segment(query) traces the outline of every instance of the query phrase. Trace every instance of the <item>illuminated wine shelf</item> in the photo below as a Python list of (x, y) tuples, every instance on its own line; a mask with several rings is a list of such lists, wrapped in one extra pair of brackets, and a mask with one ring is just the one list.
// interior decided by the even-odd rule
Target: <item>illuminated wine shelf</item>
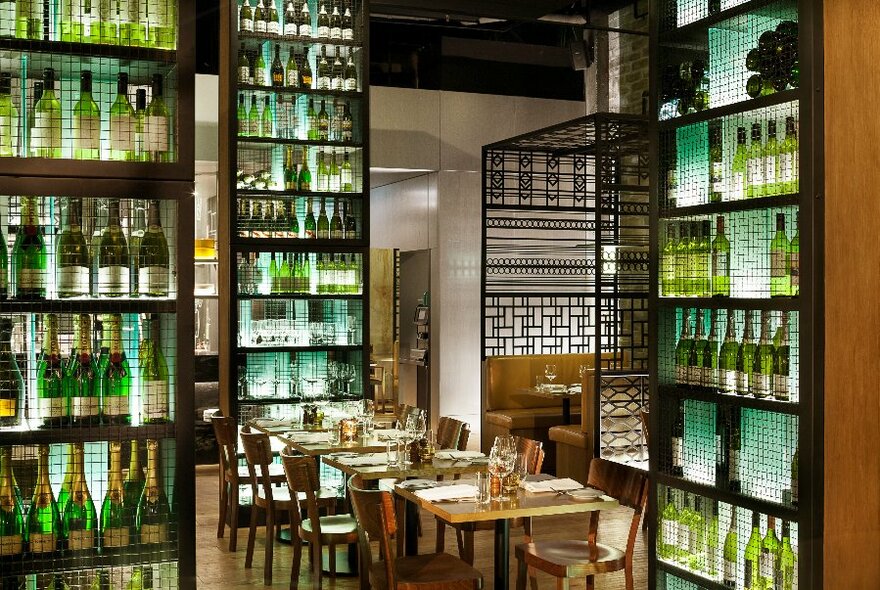
[(796, 297), (756, 298), (738, 298), (734, 297), (726, 298), (717, 297), (713, 298), (707, 297), (659, 297), (656, 302), (663, 307), (713, 309), (739, 309), (793, 311), (800, 309), (800, 300)]
[(34, 428), (28, 429), (24, 426), (0, 429), (0, 446), (9, 446), (21, 444), (23, 440), (27, 440), (29, 444), (56, 444), (78, 442), (122, 441), (154, 439), (168, 439), (177, 437), (177, 429), (174, 423), (165, 424), (150, 424), (138, 426), (121, 426), (103, 425), (96, 427), (82, 427)]
[(242, 301), (247, 300), (275, 300), (286, 301), (291, 299), (306, 300), (359, 300), (363, 298), (363, 294), (315, 294), (293, 293), (279, 293), (275, 294), (240, 294), (238, 299)]
[(317, 198), (342, 198), (363, 199), (363, 192), (328, 192), (289, 190), (275, 190), (267, 189), (265, 190), (237, 190), (238, 197), (243, 198), (265, 197), (270, 198), (287, 196), (292, 197)]
[(659, 131), (668, 131), (693, 124), (744, 113), (777, 105), (798, 101), (803, 96), (800, 88), (785, 90), (756, 98), (734, 103), (664, 120), (658, 122)]
[(6, 300), (0, 301), (0, 314), (41, 313), (92, 313), (96, 314), (107, 313), (177, 313), (177, 301), (172, 299), (126, 298), (118, 299), (72, 299), (29, 301)]
[(657, 484), (663, 485), (713, 499), (750, 510), (773, 516), (782, 519), (796, 522), (798, 520), (799, 512), (797, 507), (761, 500), (754, 497), (736, 493), (703, 484), (681, 477), (677, 477), (664, 473), (657, 473)]
[(152, 564), (178, 560), (177, 542), (169, 542), (154, 545), (136, 545), (135, 553), (115, 550), (107, 553), (93, 550), (89, 551), (60, 551), (44, 556), (38, 556), (27, 553), (20, 556), (0, 558), (0, 570), (4, 576), (8, 577), (55, 572), (66, 572), (75, 570)]
[(706, 590), (732, 590), (720, 582), (710, 579), (695, 573), (664, 560), (658, 560), (657, 565), (658, 569), (673, 575), (679, 578), (695, 584)]
[(30, 54), (46, 54), (52, 56), (63, 56), (78, 57), (86, 59), (97, 58), (110, 58), (128, 61), (151, 61), (175, 65), (178, 59), (177, 51), (163, 49), (143, 47), (56, 41), (9, 38), (0, 38), (0, 51), (17, 51)]
[(781, 8), (790, 10), (796, 16), (797, 6), (796, 0), (750, 0), (707, 17), (667, 31), (661, 31), (658, 40), (661, 45), (672, 47), (704, 47), (708, 28), (740, 28), (744, 25), (738, 20), (745, 15), (754, 14), (759, 14), (770, 9), (774, 13), (778, 13)]
[[(251, 144), (263, 147), (269, 147), (289, 145), (294, 146), (312, 146), (330, 148), (346, 148), (354, 150), (358, 150), (363, 148), (363, 144), (359, 142), (341, 142), (331, 141), (309, 140), (290, 139), (261, 137), (238, 137), (238, 144)], [(252, 145), (247, 146), (252, 148)]]
[(345, 98), (361, 100), (364, 96), (364, 93), (360, 91), (349, 91), (307, 88), (280, 86), (265, 86), (253, 84), (241, 84), (237, 87), (239, 91), (249, 91), (289, 95), (300, 95), (309, 96), (317, 98)]
[(686, 388), (682, 386), (666, 385), (659, 385), (658, 390), (661, 396), (679, 399), (690, 399), (735, 407), (751, 408), (764, 411), (797, 415), (800, 410), (797, 402), (786, 402), (770, 399), (762, 399), (751, 396), (744, 396), (718, 393), (704, 389)]
[(270, 42), (288, 46), (293, 45), (319, 46), (323, 45), (359, 48), (364, 44), (359, 40), (321, 39), (313, 37), (287, 36), (272, 35), (267, 33), (261, 33), (246, 31), (239, 31), (238, 36), (240, 41)]
[(788, 194), (775, 196), (707, 204), (661, 210), (659, 214), (661, 218), (673, 219), (683, 217), (709, 216), (740, 211), (750, 211), (778, 207), (794, 206), (800, 203), (800, 194)]

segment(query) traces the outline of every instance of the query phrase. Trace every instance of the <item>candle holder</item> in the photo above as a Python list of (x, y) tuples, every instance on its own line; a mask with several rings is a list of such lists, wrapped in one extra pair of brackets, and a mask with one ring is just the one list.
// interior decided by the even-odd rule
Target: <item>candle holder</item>
[(353, 442), (357, 439), (358, 433), (358, 424), (356, 419), (344, 419), (340, 421), (341, 438), (342, 442)]

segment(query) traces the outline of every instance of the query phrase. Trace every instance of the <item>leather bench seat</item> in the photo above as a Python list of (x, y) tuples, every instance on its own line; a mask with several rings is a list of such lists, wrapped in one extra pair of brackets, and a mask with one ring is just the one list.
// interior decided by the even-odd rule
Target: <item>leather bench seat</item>
[(592, 432), (584, 432), (579, 425), (559, 425), (549, 428), (549, 438), (556, 444), (556, 476), (561, 477), (569, 477), (581, 482), (586, 482), (589, 462), (593, 456), (592, 443), (593, 445)]
[[(493, 425), (511, 430), (534, 429), (538, 428), (545, 429), (561, 424), (561, 409), (557, 407), (537, 407), (535, 408), (513, 408), (490, 411), (485, 413), (486, 422)], [(573, 422), (579, 420), (579, 413), (575, 412), (573, 407), (572, 418)], [(574, 428), (581, 428), (578, 424)]]
[(592, 434), (587, 432), (582, 431), (580, 425), (560, 425), (549, 428), (549, 438), (557, 443), (564, 444), (579, 448), (585, 449), (591, 446), (591, 438)]

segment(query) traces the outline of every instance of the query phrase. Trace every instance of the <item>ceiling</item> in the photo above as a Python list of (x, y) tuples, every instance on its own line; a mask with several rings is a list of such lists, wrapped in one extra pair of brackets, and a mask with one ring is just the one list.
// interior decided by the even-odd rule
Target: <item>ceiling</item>
[(572, 4), (571, 0), (376, 0), (372, 0), (370, 5), (371, 13), (428, 18), (438, 18), (456, 20), (479, 17), (515, 20), (534, 20), (567, 7)]

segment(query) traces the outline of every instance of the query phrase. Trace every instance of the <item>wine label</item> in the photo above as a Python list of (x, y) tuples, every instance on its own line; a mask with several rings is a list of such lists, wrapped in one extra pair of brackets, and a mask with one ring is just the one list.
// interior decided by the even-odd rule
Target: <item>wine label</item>
[(799, 252), (792, 252), (791, 254), (790, 261), (791, 265), (790, 269), (791, 285), (793, 288), (799, 286)]
[(714, 277), (728, 277), (730, 273), (729, 269), (730, 267), (729, 252), (713, 252), (711, 257), (712, 275)]
[(58, 418), (63, 417), (67, 414), (63, 398), (57, 397), (59, 398), (37, 398), (38, 416), (43, 419), (50, 418)]
[(766, 156), (764, 159), (765, 180), (768, 184), (776, 182), (777, 178), (777, 160), (776, 156)]
[(712, 191), (716, 193), (723, 193), (724, 189), (723, 174), (724, 170), (722, 162), (713, 162), (711, 168), (711, 175), (710, 182)]
[(341, 27), (330, 27), (329, 34), (330, 39), (337, 40), (342, 39), (342, 31)]
[(299, 35), (303, 37), (312, 37), (312, 28), (310, 23), (307, 24), (300, 24), (299, 29)]
[(45, 288), (44, 271), (40, 269), (19, 268), (17, 272), (17, 285), (19, 289), (24, 289), (35, 290)]
[[(343, 169), (340, 174), (341, 178), (341, 184), (343, 188), (347, 186), (345, 185), (351, 186), (352, 182), (352, 174), (351, 170)], [(343, 141), (351, 141), (351, 138), (346, 139), (344, 134), (343, 136)]]
[(16, 415), (17, 405), (18, 407), (17, 399), (0, 399), (0, 417), (5, 418), (13, 417)]
[(319, 76), (317, 79), (318, 89), (326, 90), (331, 88), (331, 80), (329, 76)]
[(103, 399), (103, 414), (109, 416), (123, 416), (129, 414), (129, 397), (126, 395), (116, 396), (106, 395)]
[(331, 90), (344, 90), (345, 83), (343, 79), (339, 77), (333, 77), (331, 81)]
[(738, 172), (733, 174), (732, 190), (733, 194), (732, 195), (731, 200), (741, 200), (745, 198), (746, 176), (743, 172)]
[(11, 2), (5, 1), (0, 4), (0, 36), (9, 37), (15, 36), (16, 12), (16, 2)]
[(739, 481), (739, 473), (740, 451), (736, 449), (730, 448), (729, 451), (729, 481)]
[(677, 540), (677, 548), (682, 552), (686, 554), (689, 552), (689, 527), (681, 523), (676, 523), (678, 531), (676, 536)]
[(742, 395), (747, 395), (749, 391), (749, 376), (747, 372), (737, 370), (735, 373), (735, 385), (734, 392)]
[(764, 164), (765, 160), (762, 158), (750, 158), (747, 163), (747, 184), (750, 186), (762, 186), (765, 182), (765, 173)]
[(750, 559), (746, 559), (744, 565), (744, 572), (745, 588), (752, 589), (753, 568), (753, 564)]
[(689, 381), (689, 366), (685, 365), (676, 364), (676, 382), (680, 384), (687, 384)]
[(89, 396), (76, 396), (70, 398), (71, 404), (71, 416), (75, 418), (91, 417), (99, 415), (99, 401), (97, 397)]
[(280, 35), (280, 25), (278, 21), (269, 21), (266, 25), (266, 32), (273, 35)]
[(267, 24), (265, 20), (255, 20), (253, 23), (254, 31), (258, 33), (267, 33)]
[(699, 553), (698, 546), (698, 533), (696, 529), (691, 527), (687, 527), (688, 539), (688, 553), (696, 557)]
[(266, 85), (266, 80), (267, 78), (266, 73), (266, 69), (257, 67), (254, 70), (254, 78), (253, 83), (257, 85)]
[(69, 296), (82, 295), (88, 295), (90, 287), (89, 284), (89, 269), (81, 266), (73, 266), (69, 267), (61, 267), (57, 269), (57, 293)]
[(22, 554), (23, 549), (23, 540), (21, 535), (0, 535), (0, 556), (9, 556)]
[(48, 553), (56, 551), (56, 536), (52, 533), (47, 534), (31, 532), (29, 536), (29, 548), (31, 553)]
[(117, 265), (100, 267), (98, 273), (98, 291), (99, 295), (125, 295), (129, 293), (129, 268)]
[(317, 37), (321, 39), (326, 39), (330, 37), (330, 26), (317, 26)]
[(129, 545), (130, 542), (129, 531), (128, 527), (118, 527), (116, 528), (108, 528), (103, 530), (103, 539), (102, 543), (103, 547), (121, 547)]
[(716, 379), (717, 373), (716, 369), (710, 366), (704, 366), (702, 369), (701, 380), (700, 384), (704, 387), (709, 388), (713, 388), (717, 386), (717, 382)]
[(735, 584), (736, 578), (736, 573), (737, 565), (735, 561), (724, 559), (723, 570), (723, 576), (725, 584), (731, 583)]
[(353, 40), (353, 29), (351, 28), (343, 28), (341, 32), (342, 34), (342, 39), (345, 40)]
[(240, 18), (240, 30), (247, 32), (254, 32), (254, 20), (252, 19)]
[(298, 26), (294, 23), (285, 23), (283, 30), (283, 35), (288, 37), (293, 36), (297, 36), (298, 32)]
[(357, 91), (357, 79), (352, 77), (345, 79), (344, 86), (344, 91)]
[(786, 253), (783, 251), (771, 251), (770, 255), (771, 273), (771, 277), (785, 277), (787, 274)]
[(794, 183), (798, 178), (798, 159), (795, 153), (785, 153), (779, 155), (779, 169), (780, 181), (784, 183)]
[(788, 401), (790, 397), (788, 381), (789, 380), (787, 375), (774, 374), (772, 379), (773, 387), (773, 394), (776, 399), (784, 401)]
[(146, 135), (146, 149), (151, 152), (167, 152), (169, 144), (169, 122), (167, 117), (163, 116), (148, 116), (145, 121)]
[(72, 550), (82, 550), (94, 548), (94, 532), (89, 530), (72, 530), (68, 532), (68, 548)]
[(154, 295), (159, 294), (163, 295), (167, 294), (169, 286), (169, 272), (168, 268), (159, 266), (146, 266), (138, 269), (138, 289), (140, 294), (150, 294)]
[(160, 543), (168, 541), (168, 524), (163, 523), (161, 524), (142, 524), (140, 532), (140, 539), (142, 543)]
[(287, 86), (292, 87), (299, 87), (299, 71), (295, 69), (288, 69), (286, 76), (286, 82)]
[(664, 520), (662, 528), (663, 540), (664, 544), (674, 546), (678, 546), (678, 523), (668, 520)]
[(672, 437), (671, 441), (672, 453), (672, 467), (681, 467), (683, 464), (683, 440), (679, 437)]
[(752, 393), (757, 397), (766, 397), (770, 395), (771, 391), (771, 376), (767, 374), (755, 372), (757, 373), (752, 373)]
[(110, 143), (111, 149), (119, 151), (134, 151), (135, 135), (136, 127), (134, 118), (129, 115), (110, 115)]
[(763, 551), (760, 556), (759, 563), (759, 575), (764, 578), (772, 580), (774, 576), (774, 567), (775, 555), (768, 551)]
[(35, 112), (34, 125), (31, 134), (31, 146), (35, 149), (53, 149), (61, 147), (61, 115), (57, 112)]
[(791, 482), (792, 500), (792, 504), (796, 506), (798, 504), (799, 496), (798, 492), (799, 484), (797, 477), (792, 477)]
[(168, 382), (161, 380), (146, 380), (143, 386), (143, 409), (145, 417), (149, 419), (160, 419), (168, 417)]
[(249, 66), (243, 66), (238, 68), (238, 75), (239, 83), (243, 84), (247, 84), (251, 83), (250, 76), (250, 70)]

